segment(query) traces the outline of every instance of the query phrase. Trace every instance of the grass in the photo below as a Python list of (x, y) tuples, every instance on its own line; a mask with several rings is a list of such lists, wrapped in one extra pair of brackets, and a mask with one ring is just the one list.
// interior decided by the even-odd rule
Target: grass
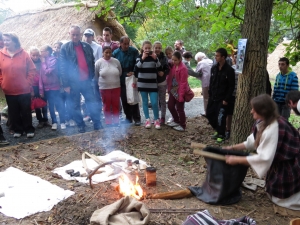
[(200, 88), (201, 86), (201, 80), (198, 79), (194, 77), (189, 76), (188, 81), (189, 84), (191, 88)]
[(289, 118), (289, 122), (297, 129), (300, 127), (300, 116), (294, 115), (296, 114), (291, 114)]

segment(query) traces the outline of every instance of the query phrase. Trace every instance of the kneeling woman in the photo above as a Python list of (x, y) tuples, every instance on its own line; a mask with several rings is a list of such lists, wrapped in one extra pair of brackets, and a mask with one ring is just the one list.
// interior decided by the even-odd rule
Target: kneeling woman
[(231, 147), (227, 147), (227, 149), (241, 150), (248, 149), (256, 149), (257, 154), (245, 157), (235, 156), (226, 156), (226, 162), (232, 165), (239, 164), (250, 165), (261, 179), (266, 174), (266, 191), (272, 202), (282, 207), (294, 210), (300, 210), (300, 136), (296, 129), (282, 117), (278, 116), (276, 105), (272, 99), (267, 94), (263, 94), (252, 99), (251, 104), (252, 109), (251, 112), (256, 122), (253, 132), (244, 143), (237, 144)]

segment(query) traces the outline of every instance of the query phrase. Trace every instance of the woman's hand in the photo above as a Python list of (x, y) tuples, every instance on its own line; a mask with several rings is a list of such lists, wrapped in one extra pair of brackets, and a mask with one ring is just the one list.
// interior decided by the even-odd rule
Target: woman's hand
[(230, 165), (235, 165), (240, 164), (244, 165), (249, 166), (249, 164), (246, 157), (244, 156), (239, 156), (227, 155), (225, 156), (226, 160), (226, 163)]
[(164, 72), (162, 71), (158, 71), (158, 75), (162, 77), (164, 74)]
[(135, 74), (133, 73), (135, 72), (128, 72), (127, 75), (129, 77)]
[(151, 55), (148, 56), (151, 56), (155, 61), (157, 58), (157, 56), (153, 51)]
[(148, 58), (148, 53), (144, 52), (143, 51), (142, 60), (144, 60), (147, 56)]
[(237, 156), (229, 155), (224, 156), (226, 157), (226, 163), (230, 165), (235, 165), (239, 164), (239, 160), (238, 160)]

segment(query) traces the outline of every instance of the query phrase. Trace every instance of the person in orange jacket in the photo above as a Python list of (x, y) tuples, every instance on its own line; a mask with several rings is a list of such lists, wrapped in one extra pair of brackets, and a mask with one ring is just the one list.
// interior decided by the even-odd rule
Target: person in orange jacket
[(21, 136), (25, 132), (28, 138), (34, 137), (34, 133), (35, 129), (32, 125), (31, 102), (31, 95), (33, 79), (35, 72), (35, 67), (28, 53), (24, 50), (21, 47), (19, 39), (17, 35), (13, 33), (4, 33), (3, 36), (4, 44), (4, 48), (0, 52), (0, 85), (5, 95), (8, 107), (12, 128), (14, 131), (14, 137), (17, 138)]

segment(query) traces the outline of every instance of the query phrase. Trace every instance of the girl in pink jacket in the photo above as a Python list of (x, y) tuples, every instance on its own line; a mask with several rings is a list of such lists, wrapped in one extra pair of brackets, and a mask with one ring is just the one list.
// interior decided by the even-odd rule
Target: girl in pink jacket
[(189, 87), (188, 84), (188, 71), (186, 67), (182, 62), (182, 57), (180, 52), (175, 51), (172, 56), (173, 65), (171, 69), (167, 78), (167, 82), (168, 90), (169, 95), (168, 108), (173, 117), (174, 121), (168, 124), (170, 126), (174, 129), (178, 131), (184, 131), (186, 127), (186, 118), (184, 108), (185, 99), (184, 98), (185, 93), (187, 92)]
[(39, 88), (40, 96), (45, 98), (48, 102), (50, 114), (52, 121), (52, 130), (57, 130), (57, 121), (54, 106), (59, 113), (61, 129), (66, 129), (65, 120), (65, 116), (64, 112), (63, 103), (60, 93), (60, 82), (57, 69), (57, 58), (51, 55), (53, 51), (49, 44), (41, 48), (41, 66), (39, 84)]

